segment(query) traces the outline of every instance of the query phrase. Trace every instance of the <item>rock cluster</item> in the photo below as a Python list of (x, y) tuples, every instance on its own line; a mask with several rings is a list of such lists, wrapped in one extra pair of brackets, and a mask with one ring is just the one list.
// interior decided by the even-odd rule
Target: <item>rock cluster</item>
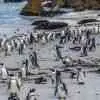
[(96, 9), (96, 10), (100, 8), (100, 0), (65, 0), (65, 4), (64, 7), (71, 7), (75, 9), (75, 10), (79, 10), (92, 9)]
[[(91, 10), (89, 9), (95, 10), (99, 10), (100, 6), (100, 0), (56, 0), (57, 2), (56, 3), (60, 6), (58, 7), (72, 8), (76, 11), (80, 11), (83, 10), (87, 9)], [(36, 16), (42, 15), (41, 14), (42, 9), (41, 4), (41, 0), (35, 0), (37, 1), (32, 0), (30, 1), (28, 1), (28, 3), (23, 9), (21, 12), (21, 15)]]

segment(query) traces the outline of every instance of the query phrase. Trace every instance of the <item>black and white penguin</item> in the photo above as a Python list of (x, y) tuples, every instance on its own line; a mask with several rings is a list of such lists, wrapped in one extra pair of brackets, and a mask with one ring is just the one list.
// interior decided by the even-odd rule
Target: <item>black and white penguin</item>
[(18, 97), (19, 90), (20, 92), (20, 87), (21, 89), (19, 82), (15, 76), (12, 76), (9, 81), (8, 85), (8, 89), (11, 96), (11, 94), (16, 94)]
[(78, 68), (77, 71), (77, 80), (78, 84), (84, 84), (85, 82), (85, 75), (81, 68)]
[(13, 40), (14, 45), (14, 49), (17, 49), (17, 44), (16, 40)]
[(62, 55), (60, 49), (61, 48), (63, 48), (57, 45), (56, 46), (56, 51), (57, 57), (58, 59), (62, 59)]
[(32, 44), (34, 39), (34, 37), (31, 31), (30, 38), (30, 44)]
[(21, 69), (22, 79), (26, 79), (26, 74), (27, 76), (26, 72), (26, 68), (23, 66)]
[(32, 90), (31, 88), (26, 97), (26, 100), (38, 100), (38, 96), (40, 96), (36, 93), (36, 89), (33, 88)]
[(47, 36), (47, 40), (50, 41), (52, 38), (52, 34), (53, 36), (52, 32), (49, 32)]
[(10, 54), (12, 51), (12, 47), (11, 43), (7, 43), (8, 53)]
[(42, 37), (42, 40), (41, 41), (43, 45), (47, 43), (46, 37), (45, 33)]
[(84, 45), (84, 46), (81, 47), (81, 55), (82, 57), (87, 56), (88, 56), (87, 48), (88, 47)]
[(19, 49), (19, 55), (22, 55), (23, 53), (24, 48), (24, 44), (20, 42)]
[(89, 50), (91, 51), (95, 49), (96, 49), (96, 41), (94, 37), (91, 39)]
[(66, 84), (61, 84), (58, 86), (58, 90), (57, 95), (58, 100), (66, 100), (66, 98), (68, 94), (68, 90), (65, 85)]
[(1, 76), (3, 80), (7, 80), (8, 76), (8, 74), (7, 70), (5, 66), (5, 65), (4, 63), (1, 69)]
[(66, 38), (65, 31), (62, 31), (61, 33), (60, 42), (58, 43), (63, 44), (66, 42)]
[(38, 59), (37, 60), (37, 55), (36, 51), (33, 52), (34, 60), (34, 66), (38, 68), (39, 68)]

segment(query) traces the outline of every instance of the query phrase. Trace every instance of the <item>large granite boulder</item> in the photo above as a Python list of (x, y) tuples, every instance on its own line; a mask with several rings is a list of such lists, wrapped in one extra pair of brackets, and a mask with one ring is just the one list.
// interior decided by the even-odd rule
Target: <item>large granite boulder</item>
[[(76, 11), (78, 11), (88, 9), (97, 9), (95, 10), (100, 9), (100, 0), (56, 0), (56, 3), (59, 7), (63, 7), (68, 8), (66, 7), (72, 8)], [(42, 8), (44, 7), (41, 6), (41, 2), (46, 0), (28, 0), (28, 4), (25, 6), (21, 12), (21, 15), (38, 16), (40, 15), (42, 10), (44, 10)]]

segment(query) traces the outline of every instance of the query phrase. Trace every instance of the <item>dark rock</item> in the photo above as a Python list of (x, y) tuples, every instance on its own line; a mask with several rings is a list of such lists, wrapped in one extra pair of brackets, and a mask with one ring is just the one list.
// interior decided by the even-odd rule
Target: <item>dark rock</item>
[(85, 24), (91, 22), (99, 22), (99, 20), (93, 19), (86, 19), (79, 21), (78, 24)]
[(61, 22), (41, 22), (40, 24), (35, 27), (35, 29), (47, 29), (48, 30), (61, 28), (68, 26), (68, 24)]
[(48, 23), (48, 21), (46, 20), (38, 20), (34, 22), (33, 21), (32, 25), (38, 25), (42, 23)]
[(69, 48), (71, 50), (76, 51), (80, 51), (81, 49), (81, 47), (80, 46), (77, 46)]

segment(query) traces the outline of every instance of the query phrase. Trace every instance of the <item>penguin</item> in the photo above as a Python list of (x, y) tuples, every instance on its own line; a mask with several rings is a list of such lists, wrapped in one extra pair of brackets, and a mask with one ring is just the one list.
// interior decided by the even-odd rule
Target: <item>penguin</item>
[(56, 51), (57, 57), (58, 59), (62, 59), (62, 55), (60, 49), (61, 48), (63, 48), (57, 45), (56, 46)]
[(1, 76), (3, 80), (7, 80), (8, 76), (8, 74), (7, 70), (5, 66), (5, 65), (4, 63), (1, 69)]
[(4, 45), (6, 41), (6, 38), (3, 38), (1, 45), (2, 48), (4, 48)]
[(53, 34), (52, 32), (52, 36), (53, 40), (56, 40), (56, 32), (54, 32)]
[(27, 44), (30, 44), (30, 36), (31, 35), (27, 34), (26, 39)]
[(8, 89), (11, 96), (13, 94), (18, 96), (18, 92), (20, 91), (20, 85), (18, 81), (15, 76), (12, 76), (9, 81), (8, 85)]
[(92, 51), (94, 49), (96, 49), (96, 44), (94, 36), (91, 40), (89, 50)]
[(34, 37), (32, 33), (30, 35), (30, 44), (32, 44), (34, 39)]
[(87, 50), (87, 46), (82, 46), (81, 51), (81, 55), (82, 57), (87, 56), (88, 56)]
[(85, 80), (84, 73), (81, 68), (78, 68), (77, 71), (77, 80), (78, 84), (83, 84), (81, 85), (85, 84)]
[(62, 44), (66, 42), (66, 40), (65, 31), (62, 31), (61, 33), (60, 42), (58, 43)]
[(17, 39), (16, 41), (17, 45), (17, 49), (19, 49), (20, 45), (20, 41)]
[(85, 38), (87, 37), (83, 35), (81, 39), (81, 43), (82, 45), (86, 45), (87, 39)]
[(22, 75), (22, 79), (25, 79), (26, 77), (26, 68), (24, 67), (22, 67), (21, 70)]
[(22, 55), (23, 53), (24, 48), (24, 44), (22, 43), (20, 43), (19, 48), (19, 55)]
[(31, 53), (31, 55), (29, 55), (30, 63), (31, 61), (32, 66), (34, 66), (34, 57)]
[(52, 32), (50, 32), (49, 34), (48, 32), (47, 40), (50, 41), (52, 36)]
[(34, 35), (35, 42), (39, 41), (38, 40), (38, 34), (36, 32)]
[(0, 48), (2, 48), (2, 43), (3, 39), (1, 37), (0, 39)]
[(11, 43), (8, 43), (8, 45), (7, 43), (8, 53), (11, 53), (12, 49)]
[(35, 50), (33, 53), (34, 59), (34, 63), (35, 67), (38, 67), (39, 69), (39, 65), (37, 59), (37, 54)]
[(4, 49), (5, 54), (4, 52), (5, 56), (9, 55), (8, 54), (8, 49), (7, 44)]
[(11, 40), (12, 49), (14, 49), (15, 48), (14, 41), (15, 40)]
[(58, 90), (57, 95), (58, 100), (66, 100), (66, 93), (64, 89), (63, 84), (61, 84), (58, 86)]
[(44, 34), (42, 37), (42, 43), (43, 45), (46, 44), (47, 40), (46, 42), (46, 36)]
[(55, 86), (56, 82), (56, 77), (55, 79), (56, 75), (56, 70), (52, 69), (51, 68), (52, 73), (51, 74), (51, 80), (52, 86), (56, 87)]
[(56, 79), (55, 84), (55, 90), (54, 94), (56, 97), (57, 94), (59, 85), (62, 83), (61, 74), (61, 72), (57, 70), (56, 69), (55, 81)]
[(16, 76), (16, 80), (17, 80), (20, 88), (19, 87), (19, 91), (21, 87), (22, 85), (22, 77), (21, 72), (18, 72)]
[(15, 50), (17, 48), (17, 44), (16, 40), (13, 40)]
[(31, 88), (26, 97), (26, 100), (39, 100), (37, 99), (39, 95), (36, 93), (36, 89), (32, 88), (32, 90)]
[(26, 57), (23, 63), (24, 67), (26, 70), (26, 75), (28, 75), (29, 71), (29, 62), (27, 58)]

